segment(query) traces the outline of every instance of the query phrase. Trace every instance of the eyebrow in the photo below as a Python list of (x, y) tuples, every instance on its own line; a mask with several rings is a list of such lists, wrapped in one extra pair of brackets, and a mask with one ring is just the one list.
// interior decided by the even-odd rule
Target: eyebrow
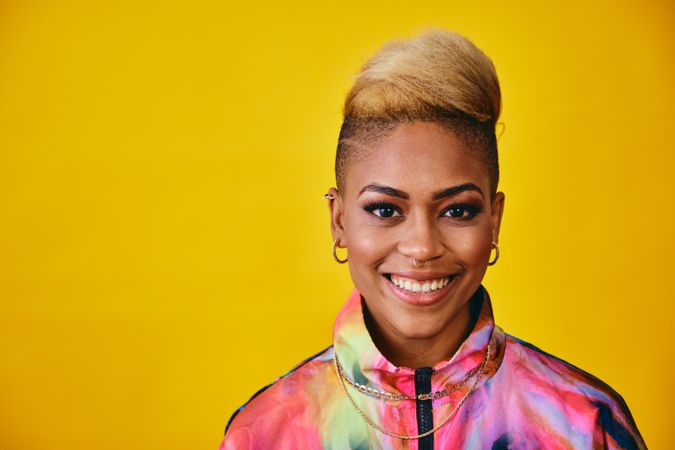
[(373, 192), (380, 193), (386, 195), (403, 199), (409, 199), (409, 194), (397, 189), (391, 187), (378, 184), (368, 184), (359, 192), (359, 196), (365, 192)]
[[(433, 193), (432, 198), (434, 201), (453, 196), (465, 191), (477, 191), (484, 199), (484, 195), (481, 189), (476, 185), (472, 183), (466, 183), (459, 185), (438, 191)], [(410, 198), (409, 194), (405, 192), (395, 188), (374, 183), (366, 185), (359, 193), (359, 196), (365, 192), (374, 192), (407, 200)]]
[(460, 185), (456, 186), (437, 192), (433, 194), (433, 200), (439, 200), (448, 197), (453, 196), (461, 192), (468, 191), (475, 191), (479, 193), (484, 199), (485, 197), (481, 189), (476, 185), (472, 183), (465, 183)]

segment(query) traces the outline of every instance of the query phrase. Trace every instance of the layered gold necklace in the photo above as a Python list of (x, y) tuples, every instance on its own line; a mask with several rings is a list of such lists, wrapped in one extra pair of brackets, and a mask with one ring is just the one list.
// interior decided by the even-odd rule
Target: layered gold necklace
[[(357, 412), (368, 425), (380, 432), (388, 436), (405, 440), (419, 439), (432, 434), (449, 422), (470, 394), (475, 389), (483, 374), (490, 357), (490, 343), (488, 343), (485, 357), (479, 366), (475, 368), (460, 382), (447, 389), (426, 394), (419, 394), (414, 396), (410, 396), (403, 394), (394, 394), (374, 389), (358, 383), (351, 379), (345, 374), (343, 369), (336, 354), (334, 354), (334, 361), (340, 385), (344, 393)], [(446, 396), (458, 389), (474, 376), (477, 376), (467, 391), (444, 420), (427, 432), (415, 435), (404, 435), (388, 431), (381, 426), (377, 424), (362, 411), (347, 390), (346, 384), (348, 384), (358, 391), (366, 395), (376, 398), (389, 401), (412, 400), (432, 400)]]

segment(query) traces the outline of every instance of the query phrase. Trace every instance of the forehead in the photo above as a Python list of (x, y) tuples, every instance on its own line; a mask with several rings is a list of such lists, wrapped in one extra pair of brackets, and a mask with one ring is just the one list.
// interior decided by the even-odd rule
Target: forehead
[(489, 188), (489, 177), (486, 165), (478, 155), (477, 151), (467, 148), (459, 136), (436, 123), (418, 121), (399, 125), (393, 132), (367, 148), (359, 148), (360, 156), (354, 160), (346, 174), (345, 181), (347, 191), (356, 194), (365, 186), (372, 183), (382, 184), (406, 191), (413, 196), (423, 196), (438, 190), (465, 183), (475, 183), (486, 195)]

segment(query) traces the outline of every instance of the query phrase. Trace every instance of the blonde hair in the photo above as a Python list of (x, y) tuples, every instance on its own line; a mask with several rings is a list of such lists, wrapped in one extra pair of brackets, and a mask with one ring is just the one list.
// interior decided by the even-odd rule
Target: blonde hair
[(358, 154), (360, 144), (373, 145), (402, 122), (420, 120), (437, 122), (461, 137), (468, 150), (479, 152), (487, 164), (492, 194), (496, 191), (499, 175), (495, 127), (501, 111), (501, 92), (495, 69), (491, 60), (467, 38), (454, 32), (440, 29), (431, 29), (413, 38), (393, 40), (385, 44), (363, 66), (346, 98), (343, 109), (343, 122), (340, 133), (336, 158), (336, 179), (339, 190), (343, 186), (348, 161)]

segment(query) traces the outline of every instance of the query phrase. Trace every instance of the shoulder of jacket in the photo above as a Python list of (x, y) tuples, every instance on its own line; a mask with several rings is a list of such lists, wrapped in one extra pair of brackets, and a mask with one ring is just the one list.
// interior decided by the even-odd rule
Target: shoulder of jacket
[(521, 370), (546, 381), (557, 388), (568, 391), (577, 391), (589, 397), (608, 403), (624, 403), (623, 398), (608, 384), (596, 376), (561, 358), (551, 354), (528, 342), (512, 335), (506, 334), (507, 344), (505, 357), (509, 359)]
[(307, 358), (300, 362), (268, 384), (264, 386), (257, 391), (242, 405), (232, 414), (227, 423), (225, 430), (226, 435), (234, 421), (245, 408), (256, 402), (265, 401), (265, 397), (268, 397), (270, 393), (286, 383), (293, 382), (294, 378), (300, 376), (315, 364), (320, 363), (324, 363), (332, 361), (332, 354), (333, 346), (331, 345), (326, 348)]
[(642, 449), (646, 447), (628, 406), (622, 396), (607, 383), (590, 373), (558, 357), (553, 355), (530, 343), (514, 336), (506, 334), (507, 341), (505, 359), (508, 359), (509, 367), (518, 372), (513, 378), (528, 383), (528, 391), (536, 387), (539, 396), (545, 390), (564, 408), (573, 410), (579, 413), (592, 414), (592, 419), (603, 440), (612, 443), (609, 448)]

